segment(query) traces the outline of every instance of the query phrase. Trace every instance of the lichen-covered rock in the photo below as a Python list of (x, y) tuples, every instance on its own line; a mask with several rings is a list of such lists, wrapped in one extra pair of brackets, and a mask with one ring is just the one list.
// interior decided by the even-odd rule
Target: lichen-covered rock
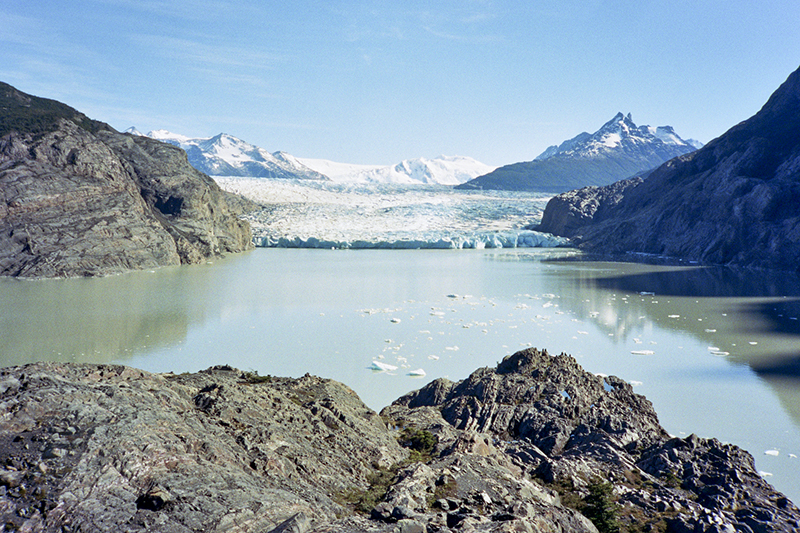
[[(619, 520), (624, 527), (683, 527), (687, 531), (706, 531), (713, 525), (746, 531), (796, 531), (800, 526), (800, 511), (758, 475), (751, 455), (735, 446), (693, 436), (683, 439), (671, 438), (660, 425), (650, 402), (619, 378), (598, 376), (585, 371), (568, 355), (551, 356), (547, 352), (529, 348), (506, 358), (495, 369), (481, 368), (459, 383), (436, 381), (395, 401), (381, 413), (398, 423), (410, 423), (439, 436), (439, 458), (428, 465), (435, 468), (452, 461), (481, 473), (465, 484), (474, 487), (472, 493), (489, 493), (494, 516), (519, 516), (500, 503), (509, 495), (515, 510), (543, 505), (550, 498), (585, 498), (594, 484), (610, 481), (619, 504)], [(458, 487), (457, 505), (477, 497), (464, 490), (464, 478), (452, 473), (459, 470), (449, 466), (448, 471)], [(496, 488), (503, 475), (485, 468), (500, 469), (528, 491), (524, 498), (508, 486)], [(475, 468), (479, 461), (488, 461), (492, 467)], [(548, 496), (542, 484), (558, 491)]]
[(5, 473), (0, 490), (1, 523), (45, 531), (270, 531), (295, 517), (295, 525), (332, 522), (346, 510), (332, 497), (345, 489), (367, 486), (366, 478), (377, 466), (399, 463), (406, 455), (377, 414), (367, 408), (349, 388), (337, 383), (313, 377), (263, 380), (225, 366), (190, 375), (156, 375), (119, 366), (52, 364), (42, 363), (3, 371), (0, 378), (5, 389), (0, 399), (0, 453)]
[(62, 277), (103, 275), (130, 270), (199, 262), (225, 253), (242, 251), (252, 247), (249, 224), (237, 218), (247, 206), (219, 188), (213, 180), (190, 166), (182, 150), (157, 141), (118, 133), (106, 125), (92, 120), (63, 104), (26, 95), (4, 84), (0, 84), (0, 236), (0, 275), (27, 277)]
[(195, 374), (153, 374), (121, 366), (56, 363), (40, 363), (0, 370), (0, 523), (8, 530), (53, 532), (78, 531), (379, 532), (517, 531), (596, 532), (589, 495), (604, 494), (623, 530), (724, 531), (796, 531), (800, 524), (800, 510), (757, 475), (750, 454), (712, 439), (671, 439), (659, 425), (651, 404), (619, 379), (588, 374), (568, 355), (553, 356), (531, 349), (509, 356), (494, 369), (480, 369), (459, 384), (440, 380), (402, 398), (378, 414), (367, 408), (351, 389), (339, 383), (307, 375), (298, 379), (266, 377), (220, 365)]

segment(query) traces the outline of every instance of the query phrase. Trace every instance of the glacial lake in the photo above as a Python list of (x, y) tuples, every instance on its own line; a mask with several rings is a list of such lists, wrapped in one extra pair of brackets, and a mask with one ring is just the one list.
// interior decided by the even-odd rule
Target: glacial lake
[[(751, 452), (762, 475), (796, 502), (800, 501), (800, 324), (800, 281), (788, 274), (743, 273), (727, 269), (577, 261), (577, 252), (557, 249), (410, 250), (339, 250), (259, 249), (204, 265), (161, 269), (97, 279), (26, 281), (0, 278), (0, 365), (7, 366), (42, 360), (117, 363), (157, 372), (194, 372), (221, 363), (265, 374), (296, 377), (309, 373), (345, 382), (375, 411), (401, 395), (441, 376), (457, 381), (481, 366), (493, 366), (507, 355), (529, 346), (572, 354), (589, 372), (618, 375), (653, 402), (663, 426), (675, 436), (695, 434), (734, 443)], [(371, 370), (374, 361), (395, 366), (391, 371)], [(422, 368), (425, 377), (408, 375)]]

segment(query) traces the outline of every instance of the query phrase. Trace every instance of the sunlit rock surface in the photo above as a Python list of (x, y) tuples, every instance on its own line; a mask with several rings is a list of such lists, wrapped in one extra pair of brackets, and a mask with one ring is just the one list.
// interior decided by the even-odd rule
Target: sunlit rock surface
[(792, 531), (800, 526), (800, 510), (757, 475), (750, 454), (712, 439), (672, 438), (661, 428), (650, 403), (618, 378), (597, 376), (584, 371), (573, 358), (530, 349), (509, 356), (494, 369), (482, 368), (458, 384), (440, 379), (399, 399), (379, 415), (365, 406), (348, 386), (308, 375), (298, 379), (267, 377), (221, 365), (195, 374), (152, 374), (123, 366), (40, 363), (0, 371), (0, 515), (7, 528), (34, 531), (383, 531), (596, 531), (589, 494), (600, 486), (619, 524), (685, 531)]

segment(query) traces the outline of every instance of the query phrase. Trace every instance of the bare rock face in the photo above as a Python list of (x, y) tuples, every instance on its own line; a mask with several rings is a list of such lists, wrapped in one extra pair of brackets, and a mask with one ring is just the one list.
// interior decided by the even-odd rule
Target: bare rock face
[[(758, 476), (748, 453), (712, 439), (670, 438), (661, 428), (650, 403), (617, 378), (596, 376), (582, 370), (573, 358), (530, 349), (508, 357), (495, 369), (479, 369), (461, 383), (438, 380), (398, 400), (378, 416), (345, 385), (307, 375), (299, 379), (264, 377), (220, 365), (195, 374), (152, 374), (121, 366), (41, 363), (0, 370), (0, 519), (7, 530), (54, 532), (75, 531), (379, 532), (520, 531), (584, 532), (609, 531), (614, 522), (625, 531), (796, 531), (800, 524), (800, 510)], [(613, 521), (598, 518), (597, 509), (608, 510)]]
[(27, 277), (59, 277), (104, 275), (129, 270), (198, 262), (217, 255), (251, 248), (249, 225), (237, 218), (242, 209), (208, 177), (192, 168), (181, 150), (149, 139), (141, 139), (118, 133), (106, 125), (93, 121), (60, 103), (25, 95), (4, 84), (0, 84), (0, 144), (0, 275)]
[(602, 220), (604, 213), (621, 201), (626, 189), (639, 185), (644, 180), (640, 177), (620, 181), (604, 187), (592, 186), (565, 192), (555, 196), (549, 200), (543, 215), (541, 223), (534, 229), (565, 237), (574, 237), (582, 227)]
[[(696, 152), (673, 159), (655, 170), (641, 183), (573, 191), (553, 198), (546, 208), (540, 230), (569, 237), (581, 248), (592, 252), (609, 253), (635, 252), (688, 259), (702, 262), (795, 271), (800, 263), (800, 216), (797, 209), (800, 194), (800, 79), (800, 69), (791, 74), (757, 114), (734, 127)], [(590, 210), (585, 209), (586, 204), (595, 206)]]
[(318, 378), (259, 380), (224, 366), (188, 376), (156, 375), (120, 366), (40, 364), (5, 371), (0, 378), (2, 396), (0, 502), (3, 523), (36, 531), (269, 531), (284, 524), (330, 523), (346, 510), (331, 497), (349, 488), (367, 486), (367, 477), (376, 467), (394, 464), (407, 455), (374, 412), (367, 408), (349, 388)]
[[(660, 425), (650, 402), (634, 392), (629, 384), (613, 376), (601, 377), (584, 371), (570, 355), (554, 356), (531, 348), (508, 357), (495, 369), (481, 368), (459, 384), (438, 380), (401, 398), (381, 412), (386, 417), (423, 428), (438, 436), (439, 459), (428, 465), (436, 472), (454, 461), (460, 468), (478, 472), (477, 478), (487, 478), (475, 464), (474, 454), (490, 459), (514, 472), (514, 479), (530, 481), (539, 495), (535, 500), (520, 498), (520, 493), (505, 487), (506, 492), (478, 484), (474, 485), (488, 494), (492, 516), (519, 518), (520, 510), (535, 508), (547, 497), (565, 502), (577, 498), (587, 501), (600, 482), (610, 484), (608, 489), (619, 505), (617, 519), (623, 530), (646, 531), (796, 531), (800, 524), (800, 511), (758, 475), (751, 455), (735, 446), (693, 436), (684, 439), (670, 438)], [(468, 500), (457, 474), (452, 474), (458, 483), (461, 506)], [(465, 457), (470, 457), (470, 466), (465, 468)]]

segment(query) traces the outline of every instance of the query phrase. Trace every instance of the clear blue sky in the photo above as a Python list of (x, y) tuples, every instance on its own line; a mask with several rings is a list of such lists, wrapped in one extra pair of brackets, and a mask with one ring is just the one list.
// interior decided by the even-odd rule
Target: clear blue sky
[(108, 0), (3, 0), (0, 4), (0, 80), (31, 94), (60, 100), (121, 131), (133, 125), (145, 132), (158, 128), (201, 138), (225, 132), (272, 151), (282, 150), (301, 157), (323, 158), (348, 163), (391, 164), (409, 158), (466, 154), (492, 166), (530, 160), (546, 148), (584, 131), (594, 131), (619, 111), (632, 114), (636, 124), (673, 125), (680, 136), (708, 141), (757, 111), (800, 62), (800, 4), (795, 0), (694, 0), (651, 0), (424, 1), (394, 1)]

